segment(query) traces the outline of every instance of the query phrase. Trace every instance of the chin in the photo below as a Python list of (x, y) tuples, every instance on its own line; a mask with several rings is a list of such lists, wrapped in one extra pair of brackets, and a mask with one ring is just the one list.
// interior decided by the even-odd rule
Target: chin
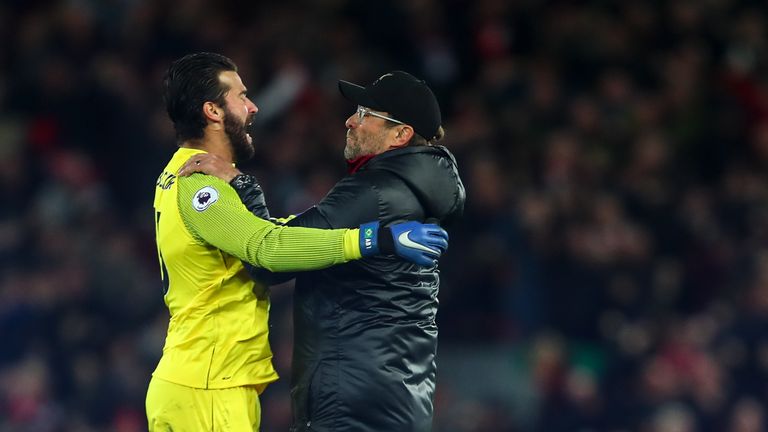
[(248, 144), (233, 149), (233, 153), (234, 157), (236, 163), (239, 163), (247, 161), (253, 158), (255, 154), (255, 148), (252, 144), (248, 143)]

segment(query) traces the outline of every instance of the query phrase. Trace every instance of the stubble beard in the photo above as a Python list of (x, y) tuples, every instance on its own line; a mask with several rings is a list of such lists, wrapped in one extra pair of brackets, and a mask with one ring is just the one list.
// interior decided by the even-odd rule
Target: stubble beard
[(230, 142), (235, 162), (243, 162), (251, 159), (255, 153), (255, 146), (248, 142), (248, 135), (246, 129), (246, 125), (250, 123), (253, 115), (249, 115), (244, 123), (239, 120), (231, 111), (225, 108), (224, 125), (224, 130)]
[(344, 150), (344, 158), (347, 160), (353, 160), (359, 157), (360, 150), (360, 146), (358, 145), (357, 141), (353, 138), (347, 140)]
[(353, 160), (365, 156), (377, 154), (377, 148), (380, 147), (380, 143), (383, 138), (383, 131), (382, 136), (368, 135), (361, 138), (360, 136), (356, 136), (349, 130), (347, 136), (349, 138), (346, 142), (344, 150), (344, 156), (346, 160)]

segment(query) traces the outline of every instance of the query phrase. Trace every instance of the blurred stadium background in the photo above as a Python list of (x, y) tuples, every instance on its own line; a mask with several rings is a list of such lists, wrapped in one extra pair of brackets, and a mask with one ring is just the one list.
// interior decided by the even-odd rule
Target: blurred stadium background
[[(388, 70), (403, 69), (426, 79), (442, 101), (448, 146), (457, 154), (469, 195), (463, 223), (451, 228), (452, 246), (443, 259), (435, 432), (526, 431), (758, 432), (767, 430), (768, 370), (768, 8), (763, 1), (703, 0), (652, 1), (436, 0), (361, 1), (329, 0), (228, 2), (151, 0), (2, 0), (0, 10), (0, 431), (145, 431), (144, 392), (162, 346), (167, 318), (160, 291), (151, 210), (154, 181), (176, 146), (159, 94), (161, 76), (171, 60), (192, 51), (211, 50), (233, 57), (260, 110), (256, 131), (257, 157), (243, 167), (260, 177), (274, 215), (295, 213), (318, 201), (344, 173), (342, 155), (345, 118), (353, 111), (335, 90), (338, 78), (366, 84)], [(290, 285), (273, 288), (272, 341), (282, 379), (263, 394), (264, 431), (286, 431), (289, 417), (288, 377), (291, 351)]]

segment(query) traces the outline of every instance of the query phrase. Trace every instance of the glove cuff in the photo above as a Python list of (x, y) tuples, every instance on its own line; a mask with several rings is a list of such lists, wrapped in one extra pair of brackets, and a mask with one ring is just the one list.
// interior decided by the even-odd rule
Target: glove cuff
[(380, 254), (385, 255), (392, 255), (396, 254), (395, 244), (394, 240), (394, 236), (390, 227), (383, 227), (379, 229), (378, 236), (378, 243)]
[(360, 226), (359, 243), (361, 255), (364, 257), (374, 256), (379, 254), (379, 221), (362, 224)]

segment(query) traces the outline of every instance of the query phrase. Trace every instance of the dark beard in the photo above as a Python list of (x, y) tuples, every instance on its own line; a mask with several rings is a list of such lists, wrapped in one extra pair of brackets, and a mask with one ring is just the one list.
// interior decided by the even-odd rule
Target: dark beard
[[(234, 162), (243, 162), (251, 159), (255, 153), (255, 147), (251, 144), (249, 144), (245, 125), (238, 120), (229, 110), (225, 109), (224, 124), (225, 128), (225, 132), (230, 141), (233, 152)], [(250, 115), (246, 123), (250, 123), (251, 116)]]

